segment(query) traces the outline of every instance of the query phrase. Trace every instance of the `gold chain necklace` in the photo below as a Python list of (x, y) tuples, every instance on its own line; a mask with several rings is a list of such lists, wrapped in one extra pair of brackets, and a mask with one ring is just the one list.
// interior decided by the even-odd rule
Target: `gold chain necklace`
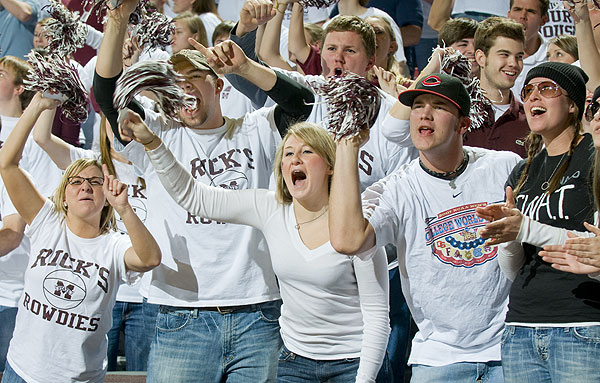
[(296, 229), (299, 230), (301, 225), (303, 225), (311, 222), (316, 220), (322, 216), (328, 211), (328, 206), (323, 212), (314, 218), (311, 218), (313, 219), (301, 223), (297, 223), (295, 226)]

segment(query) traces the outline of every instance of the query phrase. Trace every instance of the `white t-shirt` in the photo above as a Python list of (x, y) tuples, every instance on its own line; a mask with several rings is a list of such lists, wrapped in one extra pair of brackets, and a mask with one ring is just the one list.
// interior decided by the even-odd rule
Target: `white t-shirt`
[(493, 15), (505, 17), (507, 16), (509, 9), (509, 1), (492, 1), (470, 0), (455, 0), (454, 5), (452, 11), (452, 15), (459, 13), (471, 12), (486, 13)]
[[(382, 124), (390, 109), (397, 100), (391, 96), (381, 91), (381, 104), (377, 118), (370, 130), (370, 139), (360, 148), (359, 157), (359, 177), (362, 190), (379, 180), (392, 173), (399, 167), (417, 157), (417, 152), (412, 146), (406, 147), (401, 147), (391, 142), (382, 135)], [(325, 98), (315, 93), (315, 103), (307, 120), (325, 127), (328, 119), (328, 108)], [(299, 73), (274, 69), (285, 74), (296, 81), (311, 88), (326, 81), (323, 76), (303, 75)]]
[(138, 273), (125, 271), (124, 252), (132, 246), (129, 237), (114, 232), (94, 238), (81, 238), (72, 233), (56, 211), (52, 202), (48, 199), (27, 230), (27, 234), (31, 239), (31, 251), (25, 275), (24, 293), (19, 302), (15, 328), (10, 344), (7, 359), (11, 366), (20, 377), (30, 383), (83, 381), (90, 382), (103, 382), (106, 367), (107, 333), (112, 325), (112, 311), (118, 285), (123, 282), (132, 282), (138, 277)]
[(265, 235), (274, 270), (278, 279), (283, 303), (279, 320), (283, 342), (290, 351), (312, 359), (329, 360), (360, 357), (357, 382), (373, 382), (384, 356), (389, 333), (387, 291), (387, 261), (383, 249), (375, 250), (356, 256), (348, 256), (337, 253), (328, 242), (312, 250), (305, 246), (295, 226), (297, 223), (292, 204), (282, 205), (276, 201), (274, 192), (262, 189), (235, 191), (207, 187), (193, 179), (187, 170), (177, 162), (163, 144), (148, 154), (162, 182), (176, 201), (190, 211), (215, 220), (253, 226)]
[[(152, 271), (152, 280), (147, 297), (150, 303), (187, 307), (244, 305), (279, 299), (278, 288), (264, 239), (258, 230), (245, 226), (226, 224), (191, 214), (175, 203), (161, 184), (140, 143), (132, 142), (124, 148), (117, 142), (114, 147), (144, 172), (148, 210), (146, 225), (157, 241), (162, 250), (162, 264)], [(244, 119), (232, 120), (225, 118), (225, 124), (219, 128), (207, 130), (189, 129), (171, 120), (165, 120), (159, 115), (146, 109), (145, 122), (171, 149), (175, 155), (200, 182), (231, 189), (245, 189), (268, 188), (274, 155), (281, 138), (273, 120), (273, 109), (262, 109), (245, 115)], [(228, 130), (234, 130), (231, 140), (225, 137)]]
[(573, 20), (568, 11), (563, 8), (562, 0), (550, 0), (548, 12), (548, 22), (541, 27), (540, 32), (544, 38), (544, 39), (549, 40), (554, 37), (564, 34), (575, 35), (575, 29)]
[[(322, 8), (312, 7), (304, 7), (303, 10), (303, 23), (320, 23), (326, 21), (329, 17), (330, 11), (335, 6), (331, 6)], [(291, 6), (288, 6), (285, 11), (282, 24), (287, 28), (289, 28), (292, 12)]]
[[(24, 236), (19, 246), (4, 256), (0, 257), (0, 306), (17, 307), (19, 299), (23, 290), (23, 278), (26, 267), (30, 249), (29, 238)], [(18, 214), (11, 201), (7, 193), (1, 178), (0, 179), (0, 227), (2, 224), (2, 219), (14, 214)]]
[(233, 87), (227, 78), (221, 77), (224, 83), (223, 88), (220, 94), (220, 104), (222, 113), (230, 118), (235, 119), (243, 117), (247, 113), (249, 113), (255, 110), (249, 98)]
[(212, 46), (212, 37), (216, 26), (222, 22), (217, 15), (211, 12), (207, 12), (199, 15), (199, 16), (203, 23), (206, 33), (208, 44), (210, 46)]
[[(29, 240), (25, 235), (20, 245), (10, 253), (0, 258), (0, 305), (12, 307), (16, 307), (23, 288), (23, 275), (26, 265), (30, 247)], [(62, 172), (51, 160), (47, 155), (35, 142), (30, 136), (26, 143), (20, 165), (31, 177), (39, 192), (46, 196), (52, 195), (60, 180)], [(0, 139), (0, 148), (18, 121), (17, 117), (0, 116), (1, 120)], [(3, 194), (0, 208), (2, 217), (17, 213), (5, 191), (3, 182), (0, 178), (1, 189)]]
[(520, 94), (525, 82), (528, 72), (534, 67), (542, 63), (547, 61), (546, 55), (548, 46), (548, 41), (544, 39), (541, 35), (539, 35), (542, 40), (542, 42), (539, 48), (534, 55), (529, 56), (523, 59), (523, 68), (521, 72), (517, 78), (514, 85), (511, 90), (517, 99), (522, 102)]
[[(128, 201), (141, 222), (145, 224), (147, 213), (147, 201), (144, 188), (140, 178), (137, 174), (133, 165), (113, 160), (117, 177), (122, 182), (128, 185)], [(141, 282), (134, 285), (120, 284), (117, 294), (117, 301), (137, 303), (142, 303), (143, 297), (140, 291)], [(72, 161), (82, 158), (92, 158), (101, 161), (100, 155), (98, 152), (70, 146), (70, 157)], [(115, 212), (117, 231), (124, 235), (128, 234), (125, 226), (119, 215)], [(150, 279), (150, 273), (144, 273), (141, 280)]]
[[(20, 162), (20, 167), (30, 174), (34, 181), (35, 187), (43, 196), (48, 197), (52, 195), (58, 185), (62, 175), (62, 171), (54, 163), (43, 149), (37, 144), (30, 135), (25, 145), (22, 158)], [(0, 131), (0, 147), (1, 147), (18, 120), (18, 118), (12, 117), (0, 116), (2, 129)]]
[[(358, 16), (363, 19), (372, 16), (377, 16), (381, 17), (385, 19), (389, 22), (392, 27), (398, 45), (398, 49), (394, 56), (399, 63), (406, 62), (406, 58), (404, 54), (402, 37), (400, 29), (395, 21), (384, 11), (374, 7), (369, 7), (366, 12)], [(328, 21), (322, 26), (324, 30), (330, 22), (337, 17), (341, 16), (338, 14), (332, 19)]]
[(511, 152), (502, 152), (470, 147), (464, 147), (470, 159), (466, 171), (452, 182), (432, 177), (421, 168), (417, 159), (369, 188), (363, 194), (363, 208), (365, 216), (374, 228), (378, 247), (391, 242), (397, 246), (400, 275), (403, 292), (413, 317), (419, 329), (413, 340), (409, 364), (439, 366), (460, 362), (500, 361), (500, 342), (508, 300), (510, 283), (501, 272), (497, 259), (498, 246), (486, 247), (479, 233), (487, 222), (475, 216), (475, 207), (504, 201), (504, 182), (521, 157)]

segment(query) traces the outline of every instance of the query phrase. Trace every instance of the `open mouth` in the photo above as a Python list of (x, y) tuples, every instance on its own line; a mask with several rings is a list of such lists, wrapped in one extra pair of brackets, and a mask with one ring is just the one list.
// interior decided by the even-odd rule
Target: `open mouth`
[(185, 113), (189, 115), (192, 115), (197, 111), (200, 104), (200, 100), (197, 98), (195, 98), (195, 102), (194, 102), (193, 106), (184, 108)]
[(545, 108), (539, 107), (532, 107), (530, 110), (532, 116), (535, 117), (543, 114), (547, 111)]
[(306, 179), (306, 175), (303, 171), (299, 170), (295, 170), (291, 172), (292, 182), (295, 187), (296, 186), (302, 184)]
[(504, 71), (502, 72), (508, 76), (513, 77), (517, 75), (517, 72), (515, 71)]
[(418, 129), (418, 133), (421, 135), (430, 135), (434, 133), (434, 130), (428, 127), (419, 127)]
[(337, 76), (342, 76), (343, 72), (344, 71), (340, 68), (335, 68), (334, 71), (334, 75)]

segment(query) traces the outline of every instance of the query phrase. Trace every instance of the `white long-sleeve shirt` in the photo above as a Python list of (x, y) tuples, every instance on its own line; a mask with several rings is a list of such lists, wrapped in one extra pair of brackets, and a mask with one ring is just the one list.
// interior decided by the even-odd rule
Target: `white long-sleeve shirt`
[(348, 256), (337, 253), (328, 242), (312, 250), (305, 246), (295, 228), (296, 222), (292, 204), (282, 205), (275, 200), (275, 192), (263, 189), (231, 190), (207, 186), (195, 181), (187, 170), (178, 162), (165, 145), (161, 144), (157, 149), (147, 153), (162, 184), (169, 193), (185, 210), (202, 217), (213, 220), (253, 226), (263, 232), (268, 245), (274, 271), (278, 279), (283, 302), (280, 321), (282, 339), (289, 350), (299, 355), (318, 360), (330, 360), (361, 357), (356, 382), (374, 382), (385, 353), (389, 331), (388, 310), (388, 281), (385, 253), (379, 249), (360, 256)]

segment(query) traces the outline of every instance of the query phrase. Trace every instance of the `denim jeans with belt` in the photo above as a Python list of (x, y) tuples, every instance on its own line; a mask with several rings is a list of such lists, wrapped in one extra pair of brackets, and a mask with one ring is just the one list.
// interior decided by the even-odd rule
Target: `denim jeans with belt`
[(233, 312), (161, 306), (157, 318), (157, 326), (155, 338), (152, 345), (148, 365), (148, 383), (154, 383), (196, 383), (200, 381), (207, 383), (247, 383), (274, 382), (277, 370), (277, 358), (282, 345), (278, 320), (280, 315), (281, 300), (252, 305), (247, 305), (248, 309), (237, 309)]
[(277, 383), (318, 383), (322, 382), (335, 383), (341, 383), (354, 382), (356, 378), (360, 358), (350, 358), (335, 360), (317, 360), (306, 358), (289, 351), (285, 346), (283, 346), (279, 358), (279, 363), (277, 373)]
[(600, 382), (600, 326), (570, 327), (529, 327), (506, 325), (502, 339), (502, 356), (505, 379), (506, 383), (522, 383), (526, 382), (545, 383), (583, 383)]

